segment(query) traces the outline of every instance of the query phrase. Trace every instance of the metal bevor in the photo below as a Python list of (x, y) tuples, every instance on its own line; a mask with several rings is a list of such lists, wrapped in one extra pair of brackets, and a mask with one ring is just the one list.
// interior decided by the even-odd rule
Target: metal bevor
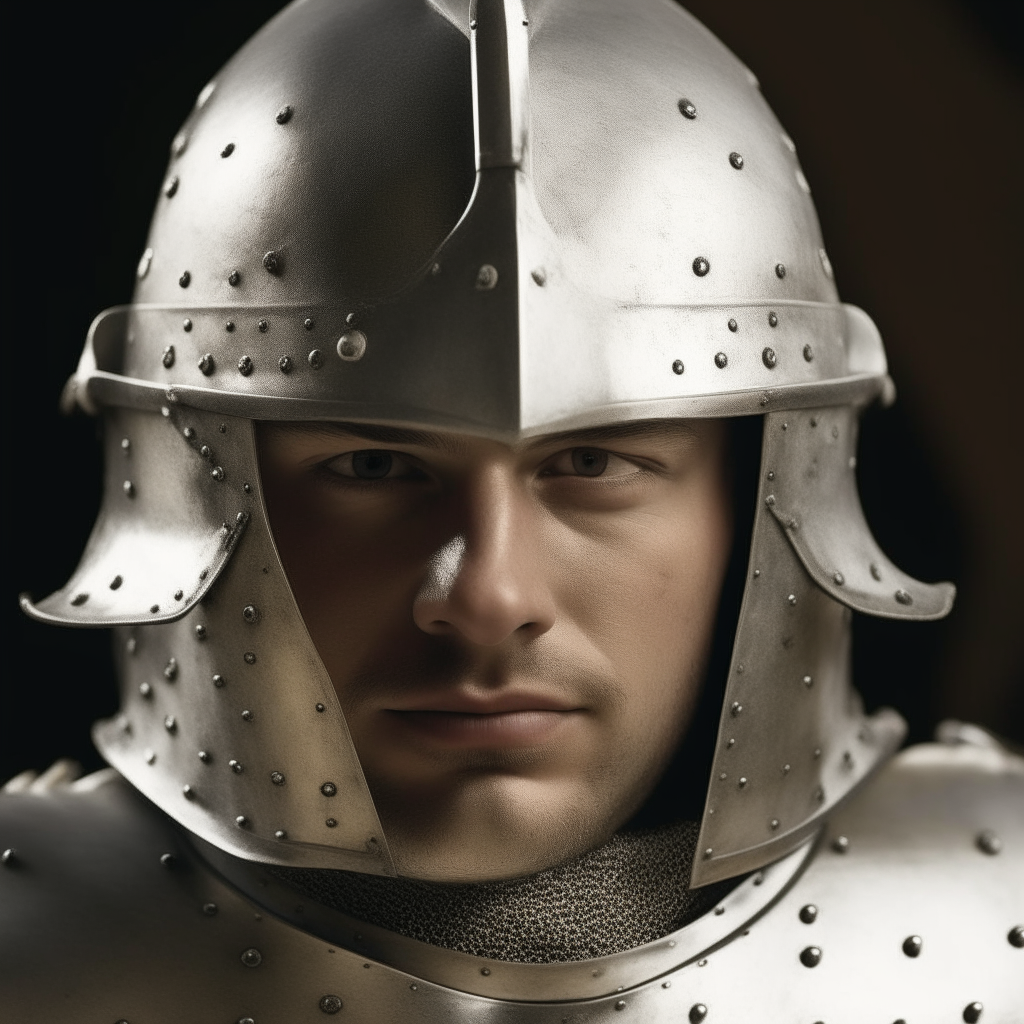
[(379, 931), (297, 897), (259, 864), (238, 860), (190, 839), (109, 770), (67, 785), (61, 767), (38, 780), (19, 779), (3, 797), (4, 843), (10, 844), (0, 866), (0, 903), (16, 927), (1, 934), (0, 1000), (10, 1019), (151, 1022), (316, 1022), (331, 1014), (359, 1023), (470, 1021), (486, 1024), (745, 1022), (981, 1021), (985, 1024), (1016, 1024), (1024, 997), (1020, 964), (1024, 942), (1024, 820), (1019, 813), (1024, 763), (973, 729), (946, 727), (946, 743), (917, 746), (895, 757), (831, 818), (823, 834), (746, 880), (708, 914), (662, 939), (620, 955), (569, 964), (515, 964), (469, 956)]
[[(840, 303), (795, 147), (768, 109), (752, 74), (690, 15), (662, 0), (301, 0), (278, 15), (205, 88), (175, 142), (131, 304), (99, 315), (64, 398), (106, 419), (105, 504), (80, 564), (65, 588), (24, 610), (54, 624), (116, 628), (123, 709), (93, 732), (102, 754), (138, 794), (109, 773), (39, 797), (12, 792), (3, 802), (10, 854), (1, 877), (22, 940), (6, 959), (21, 979), (7, 1003), (44, 1020), (39, 941), (63, 913), (71, 922), (56, 954), (73, 960), (60, 996), (81, 999), (98, 1020), (313, 1020), (339, 1012), (354, 1020), (526, 1022), (935, 1019), (985, 1003), (986, 1020), (1011, 1020), (1015, 994), (1008, 979), (1024, 908), (1006, 906), (1005, 892), (1021, 892), (1020, 760), (984, 740), (916, 749), (891, 760), (905, 729), (895, 711), (865, 716), (849, 680), (851, 611), (915, 621), (946, 615), (954, 588), (915, 581), (891, 564), (869, 534), (854, 475), (858, 415), (868, 402), (893, 395), (881, 339), (865, 312)], [(692, 879), (694, 888), (750, 873), (714, 911), (654, 943), (597, 960), (537, 965), (484, 959), (405, 938), (298, 899), (266, 866), (397, 873), (332, 683), (308, 635), (274, 543), (262, 494), (253, 430), (255, 420), (332, 420), (396, 424), (511, 440), (623, 420), (763, 415), (764, 440), (749, 565)], [(76, 928), (99, 919), (115, 945), (89, 947)], [(949, 928), (946, 907), (973, 930)]]

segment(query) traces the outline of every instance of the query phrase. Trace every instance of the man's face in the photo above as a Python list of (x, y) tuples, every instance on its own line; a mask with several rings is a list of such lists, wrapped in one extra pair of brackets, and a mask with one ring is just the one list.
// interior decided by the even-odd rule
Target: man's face
[(721, 420), (628, 424), (536, 439), (511, 446), (464, 435), (362, 425), (260, 424), (261, 469), (274, 535), (305, 622), (332, 679), (400, 874), (437, 880), (475, 881), (529, 874), (560, 863), (601, 843), (632, 816), (650, 792), (682, 738), (699, 694), (733, 532), (725, 427)]

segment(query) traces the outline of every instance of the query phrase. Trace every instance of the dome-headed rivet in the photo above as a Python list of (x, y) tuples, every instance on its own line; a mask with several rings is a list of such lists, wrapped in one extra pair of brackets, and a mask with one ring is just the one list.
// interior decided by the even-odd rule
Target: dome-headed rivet
[(284, 774), (279, 771), (273, 771), (270, 775), (270, 779), (275, 786), (280, 786), (285, 784), (286, 780)]
[(685, 98), (678, 101), (678, 108), (681, 114), (686, 118), (692, 120), (697, 117), (697, 108), (690, 100)]
[(844, 835), (839, 835), (834, 838), (831, 844), (833, 851), (840, 854), (846, 854), (849, 850), (849, 839)]
[(241, 828), (248, 828), (250, 824), (249, 819), (244, 815), (238, 815), (235, 819), (237, 826)]
[(337, 793), (337, 786), (332, 782), (326, 782), (321, 785), (320, 790), (323, 795), (327, 797), (334, 797)]
[(203, 459), (209, 459), (212, 454), (212, 450), (209, 446), (204, 444), (205, 445), (200, 446), (199, 453)]
[(183, 599), (184, 594), (183, 590), (178, 589), (175, 593), (174, 598), (177, 602)]
[(675, 374), (679, 375), (683, 374), (685, 369), (684, 364), (682, 360), (677, 359), (672, 362), (672, 369)]
[(782, 262), (775, 264), (775, 272), (776, 276), (780, 279), (784, 279), (786, 275), (786, 267)]
[(172, 715), (167, 715), (164, 720), (164, 726), (166, 731), (172, 735), (177, 732), (177, 723), (175, 717)]
[(896, 602), (902, 605), (907, 606), (911, 605), (913, 601), (912, 595), (904, 589), (898, 589), (894, 595)]
[(762, 354), (762, 361), (766, 368), (770, 369), (774, 369), (777, 364), (777, 355), (774, 349), (770, 347), (764, 347)]
[(269, 322), (264, 318), (262, 318), (257, 321), (257, 328), (260, 333), (266, 333), (269, 328)]
[(820, 747), (813, 749), (812, 755), (815, 759), (819, 759), (822, 755), (822, 751)]
[(223, 676), (219, 674), (212, 675), (212, 682), (216, 688), (222, 688), (225, 684), (225, 680)]
[(287, 833), (284, 829), (280, 829), (275, 831), (274, 836), (279, 840), (283, 840), (287, 838)]
[(625, 1009), (627, 1004), (625, 1000), (619, 999), (614, 1005), (615, 1010), (620, 1011)]
[(228, 764), (234, 774), (242, 774), (244, 771), (244, 767), (241, 763), (234, 759), (230, 759)]
[(235, 143), (228, 143), (222, 150), (220, 154), (222, 158), (227, 158), (234, 152), (235, 148)]
[(281, 372), (287, 374), (291, 372), (293, 368), (293, 362), (290, 356), (284, 355), (278, 360), (278, 365)]
[(201, 762), (207, 764), (211, 762), (211, 756), (208, 752), (204, 750), (200, 750), (197, 755)]
[(729, 330), (734, 333), (738, 331), (738, 322), (734, 319), (730, 319), (727, 325)]
[(357, 315), (354, 311), (348, 313), (345, 318), (345, 324), (351, 327), (355, 325), (357, 319)]
[(816, 946), (808, 946), (800, 954), (800, 962), (805, 966), (811, 968), (816, 967), (820, 962), (822, 958), (822, 950)]
[(776, 313), (773, 311), (769, 312), (768, 319), (769, 326), (773, 328), (777, 327), (779, 321)]
[(228, 283), (233, 287), (239, 285), (241, 278), (240, 270), (234, 269), (229, 274), (227, 278)]
[(293, 111), (292, 107), (286, 104), (280, 108), (275, 117), (276, 123), (280, 125), (286, 124), (291, 119)]
[(805, 361), (809, 362), (813, 361), (814, 357), (814, 353), (813, 348), (810, 344), (806, 344), (803, 348), (803, 357)]
[(818, 909), (816, 905), (812, 904), (805, 904), (800, 910), (798, 915), (801, 922), (806, 924), (810, 924), (816, 921), (818, 914)]
[(722, 369), (726, 367), (728, 363), (728, 356), (723, 352), (718, 352), (714, 358), (715, 365), (719, 368)]
[(186, 784), (182, 787), (182, 792), (185, 799), (190, 800), (195, 800), (195, 794), (190, 785)]
[(1010, 930), (1007, 935), (1007, 941), (1016, 948), (1024, 948), (1024, 925), (1017, 925)]
[(366, 335), (361, 330), (351, 330), (342, 335), (338, 340), (336, 348), (338, 356), (344, 361), (358, 361), (363, 357), (366, 351), (367, 343)]
[(782, 774), (787, 775), (791, 772), (791, 765), (787, 763), (782, 766)]
[(993, 856), (999, 854), (1002, 849), (1002, 842), (1000, 838), (994, 831), (985, 829), (976, 836), (975, 843), (978, 849), (987, 855)]
[(186, 427), (183, 431), (183, 435), (186, 440), (194, 440), (196, 436), (196, 432), (194, 428), (190, 427)]
[(323, 713), (325, 710), (325, 705), (321, 703), (317, 703), (315, 706), (315, 710), (319, 713)]
[(258, 949), (254, 948), (246, 949), (242, 954), (240, 958), (243, 964), (252, 968), (258, 967), (262, 961), (262, 955)]
[(208, 376), (212, 375), (215, 369), (215, 364), (214, 359), (211, 353), (207, 353), (202, 356), (197, 365), (203, 375)]
[(146, 749), (144, 756), (145, 762), (149, 765), (153, 765), (156, 761), (156, 756), (155, 752), (150, 749)]
[(967, 1024), (976, 1024), (981, 1019), (983, 1011), (983, 1003), (976, 1001), (969, 1004), (964, 1008), (962, 1016), (963, 1020)]
[(218, 465), (211, 470), (211, 477), (215, 480), (219, 482), (223, 481), (225, 478), (225, 472), (223, 468)]
[(246, 664), (252, 665), (256, 663), (257, 658), (255, 652), (244, 652), (243, 659)]
[(216, 903), (208, 902), (203, 905), (202, 910), (205, 916), (215, 916), (218, 912), (218, 907)]
[(795, 594), (788, 594), (787, 601), (790, 606), (795, 606), (798, 600)]
[(312, 331), (315, 325), (313, 318), (306, 318), (303, 323), (304, 328), (308, 331)]
[(731, 706), (730, 711), (733, 717), (737, 717), (742, 713), (743, 709), (743, 705), (737, 702), (733, 702)]
[(168, 345), (163, 351), (161, 361), (164, 368), (169, 369), (174, 366), (175, 358), (175, 349), (173, 345)]
[(745, 777), (740, 777), (738, 781), (738, 788), (743, 789), (748, 785), (748, 779)]
[(162, 854), (159, 859), (162, 866), (166, 868), (171, 868), (176, 865), (177, 859), (174, 854), (168, 852)]
[(774, 506), (776, 502), (776, 497), (772, 494), (770, 494), (766, 497), (765, 502), (769, 507)]
[(484, 264), (478, 270), (475, 282), (475, 288), (482, 291), (494, 289), (498, 281), (498, 270), (492, 265), (488, 264)]
[(911, 935), (905, 939), (902, 945), (902, 951), (907, 957), (914, 958), (919, 956), (923, 947), (923, 942), (920, 936), (916, 935)]
[(137, 277), (141, 279), (145, 278), (150, 268), (154, 253), (153, 248), (147, 248), (142, 255), (137, 266), (136, 271)]
[(842, 573), (836, 571), (833, 575), (833, 582), (838, 586), (843, 586), (845, 582), (845, 579)]
[(160, 609), (158, 604), (154, 604), (149, 608), (150, 613), (154, 614), (158, 613)]
[(692, 270), (695, 275), (699, 277), (704, 277), (710, 272), (710, 263), (705, 257), (699, 256), (693, 260), (692, 266)]
[(244, 376), (248, 376), (253, 372), (254, 366), (252, 358), (247, 355), (243, 355), (238, 361), (237, 366), (239, 373)]
[(174, 196), (178, 190), (180, 182), (178, 176), (171, 176), (165, 183), (163, 189), (163, 193), (168, 199)]
[(251, 710), (246, 709), (241, 712), (241, 716), (243, 720), (248, 722), (253, 721), (255, 716)]
[(326, 1014), (337, 1014), (342, 1008), (342, 1000), (336, 995), (329, 994), (323, 996), (319, 1002), (319, 1007), (322, 1012)]
[(152, 694), (152, 685), (148, 682), (145, 681), (139, 684), (139, 692), (142, 697), (146, 699), (150, 698)]
[(491, 973), (490, 969), (486, 967), (480, 969), (481, 975), (485, 976), (489, 976)]
[(732, 152), (729, 156), (729, 162), (733, 168), (738, 170), (743, 168), (744, 164), (744, 159), (742, 155), (737, 152)]
[(710, 859), (713, 854), (713, 849), (709, 847), (704, 850), (703, 855), (704, 859)]
[(881, 571), (879, 567), (876, 563), (871, 563), (869, 567), (872, 578), (877, 581), (881, 581), (882, 576)]
[(778, 829), (780, 825), (779, 819), (771, 819), (769, 825), (770, 829), (774, 831)]
[(283, 259), (280, 253), (272, 250), (264, 254), (262, 261), (262, 265), (267, 272), (273, 275), (280, 275), (283, 270)]
[(193, 326), (193, 321), (189, 318), (185, 318), (183, 321), (183, 329), (186, 333), (191, 331)]
[(109, 585), (109, 589), (113, 590), (117, 590), (122, 586), (123, 582), (123, 577), (120, 575), (116, 575), (111, 581)]
[(175, 657), (169, 658), (163, 671), (163, 675), (167, 680), (172, 682), (177, 678), (178, 672), (178, 664)]
[(706, 1005), (702, 1003), (698, 1003), (691, 1006), (688, 1015), (689, 1024), (701, 1024), (706, 1018), (708, 1014), (708, 1009)]
[(313, 349), (308, 356), (308, 363), (312, 369), (317, 370), (323, 366), (323, 356), (321, 350)]
[(813, 677), (810, 675), (805, 675), (802, 677), (802, 681), (806, 688), (811, 688), (813, 685)]
[(541, 287), (543, 287), (546, 283), (547, 278), (545, 269), (542, 267), (536, 267), (531, 272), (531, 277), (535, 284)]
[(191, 276), (190, 271), (186, 270), (180, 275), (178, 283), (181, 288), (187, 288), (191, 281)]
[(332, 816), (326, 819), (325, 823), (328, 828), (333, 828), (337, 826), (337, 821)]
[(252, 494), (252, 489), (251, 485), (247, 482), (243, 484), (243, 489), (246, 494)]
[(259, 611), (255, 605), (249, 604), (244, 607), (242, 611), (242, 615), (245, 622), (252, 624), (258, 622), (260, 615)]

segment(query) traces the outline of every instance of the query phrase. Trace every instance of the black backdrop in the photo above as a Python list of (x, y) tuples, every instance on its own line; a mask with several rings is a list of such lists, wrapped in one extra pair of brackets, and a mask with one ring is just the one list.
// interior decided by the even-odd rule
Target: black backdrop
[[(20, 589), (40, 596), (63, 584), (82, 549), (98, 505), (100, 473), (95, 423), (84, 417), (61, 418), (55, 409), (62, 384), (72, 371), (92, 315), (108, 306), (128, 300), (171, 139), (202, 86), (249, 35), (283, 5), (275, 0), (206, 0), (170, 6), (108, 0), (95, 4), (36, 5), (8, 27), (4, 58), (8, 99), (5, 104), (3, 322), (7, 355), (3, 361), (4, 489), (3, 681), (0, 685), (0, 780), (26, 767), (40, 769), (58, 756), (73, 756), (91, 768), (100, 764), (88, 738), (89, 722), (114, 710), (116, 698), (107, 633), (46, 628), (21, 616), (15, 600)], [(817, 80), (794, 89), (782, 69), (792, 58), (792, 29), (802, 16), (811, 35), (798, 45), (849, 49), (859, 44), (850, 28), (868, 7), (847, 1), (818, 6), (813, 24), (794, 3), (747, 45), (757, 5), (747, 0), (688, 4), (759, 74), (769, 100), (796, 138), (812, 183), (844, 297), (875, 312), (877, 290), (892, 286), (893, 269), (861, 262), (844, 236), (856, 230), (848, 204), (861, 190), (840, 159), (822, 157), (835, 126), (817, 129), (811, 96), (830, 83)], [(860, 475), (866, 512), (882, 545), (903, 568), (926, 579), (970, 577), (971, 546), (963, 482), (944, 470), (943, 446), (915, 409), (927, 407), (929, 393), (911, 388), (911, 401), (866, 417), (860, 457)], [(937, 699), (936, 681), (959, 638), (956, 619), (917, 627), (859, 620), (855, 636), (855, 671), (868, 705), (894, 704), (909, 718), (913, 739), (926, 737), (940, 711), (957, 710), (956, 694), (971, 684), (954, 679), (953, 698)], [(1003, 71), (996, 86), (1005, 98), (1019, 88), (1019, 25), (1009, 6), (894, 0), (914, 17), (952, 18), (964, 46), (986, 54)], [(913, 366), (913, 345), (901, 350), (882, 321), (897, 370)], [(935, 102), (960, 85), (955, 67), (947, 82), (936, 82)], [(1006, 139), (995, 138), (993, 159), (1009, 159)], [(1020, 720), (989, 722), (1010, 733), (1022, 730)], [(1010, 657), (1010, 686), (1021, 665)]]

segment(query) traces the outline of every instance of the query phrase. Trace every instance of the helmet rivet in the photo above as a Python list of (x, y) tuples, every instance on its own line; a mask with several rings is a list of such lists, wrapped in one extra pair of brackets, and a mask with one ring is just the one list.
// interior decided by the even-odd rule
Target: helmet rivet
[(715, 365), (721, 369), (726, 367), (728, 362), (728, 356), (723, 352), (718, 352), (714, 358)]
[(147, 275), (150, 268), (154, 253), (152, 248), (147, 248), (140, 258), (136, 271), (138, 279), (143, 279)]
[(797, 598), (795, 594), (792, 593), (788, 595), (787, 600), (790, 605), (794, 607), (797, 603)]
[(284, 105), (277, 113), (275, 119), (278, 124), (282, 125), (287, 123), (291, 119), (292, 113), (292, 107), (289, 105)]
[(163, 366), (168, 369), (174, 366), (175, 358), (175, 350), (173, 344), (165, 348), (162, 354), (161, 361)]
[(219, 674), (212, 675), (212, 681), (215, 687), (222, 688), (225, 684), (225, 680), (223, 676)]
[[(262, 956), (259, 950), (251, 948), (244, 951), (241, 955), (242, 962), (248, 967), (254, 968), (259, 966), (262, 961)], [(245, 820), (244, 818), (235, 818), (241, 826)]]
[(962, 1014), (963, 1021), (967, 1024), (976, 1024), (981, 1018), (983, 1011), (983, 1003), (975, 1001), (965, 1007)]
[(330, 828), (333, 828), (337, 826), (337, 821), (333, 818), (327, 818), (325, 822), (326, 826)]
[(832, 278), (834, 273), (831, 262), (825, 249), (819, 247), (818, 254), (823, 270), (827, 277)]
[(743, 707), (739, 702), (733, 702), (730, 709), (732, 716), (736, 717), (742, 713)]
[(743, 168), (744, 164), (744, 158), (737, 152), (732, 152), (729, 156), (729, 161), (732, 167), (738, 170)]
[(627, 1005), (625, 1000), (619, 999), (614, 1005), (615, 1010), (620, 1011), (625, 1009)]
[(999, 854), (1002, 848), (1002, 842), (998, 835), (991, 830), (986, 829), (979, 833), (976, 838), (976, 845), (979, 850), (984, 853), (991, 856)]
[(315, 710), (319, 713), (323, 713), (325, 710), (325, 705), (321, 703), (317, 703), (315, 706)]
[(184, 591), (180, 589), (175, 592), (174, 597), (175, 600), (178, 601), (182, 600)]
[(849, 852), (849, 839), (844, 835), (840, 835), (835, 837), (831, 844), (832, 848), (836, 853), (845, 854)]
[(489, 264), (484, 264), (479, 269), (476, 277), (475, 286), (477, 290), (492, 290), (496, 285), (498, 281), (498, 272), (495, 267)]
[(803, 965), (810, 968), (816, 967), (820, 963), (822, 956), (822, 952), (820, 948), (815, 946), (809, 946), (800, 953), (800, 960)]
[(284, 774), (279, 771), (273, 771), (270, 775), (270, 779), (275, 786), (279, 786), (284, 785), (286, 780)]
[(740, 777), (738, 780), (738, 788), (742, 789), (746, 787), (748, 783), (748, 779), (745, 777)]
[(152, 694), (152, 688), (150, 683), (146, 682), (142, 682), (139, 686), (139, 692), (142, 697), (146, 699), (150, 698)]
[(279, 275), (282, 271), (282, 259), (279, 253), (275, 251), (268, 251), (263, 257), (262, 261), (264, 269), (273, 275)]
[(117, 575), (110, 581), (109, 588), (112, 590), (117, 590), (123, 583), (123, 578), (121, 575)]
[(252, 358), (247, 355), (243, 355), (238, 361), (237, 367), (240, 374), (244, 376), (248, 376), (253, 372), (254, 366)]
[(683, 374), (685, 368), (682, 360), (676, 359), (672, 365), (672, 369), (675, 374), (679, 375)]
[(906, 938), (902, 945), (902, 950), (907, 957), (914, 958), (920, 955), (923, 947), (923, 941), (919, 935), (911, 935)]
[(337, 786), (332, 782), (326, 782), (321, 785), (320, 790), (323, 795), (327, 797), (334, 797), (337, 793)]
[(189, 286), (191, 279), (191, 275), (189, 271), (185, 270), (179, 278), (179, 283), (180, 287), (185, 288)]
[(319, 1007), (322, 1012), (326, 1014), (334, 1014), (339, 1012), (342, 1008), (342, 1000), (336, 995), (330, 994), (322, 997), (319, 1002)]
[(185, 799), (190, 800), (194, 800), (195, 794), (192, 788), (189, 784), (185, 784), (182, 788), (182, 792)]
[(365, 334), (358, 330), (352, 330), (342, 335), (339, 339), (337, 345), (337, 352), (340, 358), (346, 361), (359, 361), (366, 352), (367, 340)]
[(286, 374), (290, 373), (293, 368), (293, 362), (289, 355), (284, 355), (279, 359), (278, 364), (280, 371)]
[(804, 675), (802, 681), (806, 688), (811, 688), (813, 685), (813, 677), (810, 675)]
[(251, 484), (247, 483), (243, 483), (243, 489), (246, 494), (252, 494), (252, 489)]
[(223, 149), (220, 154), (222, 158), (227, 158), (234, 152), (235, 148), (235, 143), (228, 143)]
[(881, 571), (878, 565), (872, 562), (869, 567), (872, 578), (877, 581), (881, 581)]
[(208, 764), (211, 760), (211, 755), (205, 750), (199, 751), (197, 756), (204, 764)]
[(710, 859), (713, 854), (713, 848), (708, 848), (704, 849), (703, 857), (706, 859)]
[(164, 720), (164, 726), (167, 732), (173, 735), (177, 730), (177, 725), (175, 717), (171, 715), (167, 715)]
[(216, 916), (219, 908), (216, 903), (208, 902), (203, 905), (202, 910), (205, 915), (210, 916)]
[(213, 357), (211, 353), (207, 353), (202, 356), (197, 365), (203, 375), (210, 376), (215, 371), (215, 365)]
[(237, 286), (241, 279), (241, 274), (237, 269), (233, 269), (229, 274), (227, 280), (230, 286)]
[(766, 368), (773, 369), (777, 364), (777, 356), (775, 350), (770, 347), (765, 347), (762, 353), (762, 360)]
[(233, 773), (240, 774), (244, 772), (244, 767), (241, 763), (234, 759), (230, 759), (228, 763)]
[(545, 269), (542, 267), (537, 267), (530, 273), (533, 280), (538, 286), (543, 287), (546, 283), (547, 278)]
[(778, 830), (780, 823), (778, 819), (771, 819), (769, 826), (771, 830)]
[(147, 750), (145, 753), (145, 760), (148, 765), (153, 765), (156, 761), (156, 756), (155, 752), (151, 750)]
[(697, 108), (690, 100), (685, 98), (678, 101), (678, 108), (681, 114), (686, 118), (692, 120), (697, 117)]
[(255, 652), (244, 652), (243, 659), (246, 664), (252, 665), (256, 663), (257, 658)]
[(778, 315), (773, 311), (769, 312), (768, 319), (769, 326), (775, 328), (778, 324)]
[(833, 580), (836, 585), (840, 586), (844, 585), (845, 581), (843, 574), (839, 572), (835, 572), (833, 575)]
[(813, 349), (810, 344), (806, 344), (803, 348), (803, 357), (805, 361), (809, 362), (813, 361), (814, 355)]
[(321, 350), (313, 349), (308, 356), (308, 363), (312, 369), (317, 370), (323, 366), (323, 356)]
[(247, 709), (242, 711), (241, 716), (243, 720), (248, 722), (254, 720), (254, 713), (250, 710)]
[(776, 276), (780, 279), (785, 278), (786, 274), (786, 268), (784, 264), (780, 262), (775, 265), (775, 270)]
[(315, 326), (313, 318), (306, 318), (303, 324), (304, 328), (308, 331), (312, 330)]
[(911, 605), (913, 601), (912, 595), (904, 589), (898, 589), (894, 595), (896, 602), (902, 605), (907, 606)]
[(1007, 936), (1007, 941), (1016, 948), (1024, 948), (1024, 926), (1018, 925), (1011, 929)]
[(163, 190), (164, 195), (168, 198), (174, 197), (180, 184), (178, 176), (173, 176), (165, 182)]
[(225, 324), (225, 330), (229, 333), (234, 331), (236, 326), (234, 322), (228, 319)]
[(170, 657), (163, 671), (163, 675), (168, 681), (172, 682), (178, 677), (178, 665), (175, 657)]
[(283, 840), (287, 838), (287, 833), (284, 829), (280, 829), (275, 831), (274, 836), (279, 840)]
[(727, 326), (730, 331), (734, 333), (738, 331), (738, 322), (734, 319), (730, 319)]
[(694, 274), (699, 277), (704, 277), (709, 273), (710, 267), (709, 261), (703, 256), (693, 259), (692, 268)]
[(708, 1009), (706, 1005), (701, 1003), (696, 1003), (690, 1009), (688, 1015), (689, 1024), (701, 1024), (706, 1018), (708, 1013)]
[(266, 319), (262, 318), (257, 321), (257, 326), (258, 330), (262, 333), (266, 333), (269, 328), (269, 323)]
[(245, 606), (243, 609), (243, 619), (248, 623), (253, 624), (257, 622), (260, 616), (258, 609), (254, 605), (250, 604)]
[(787, 763), (782, 766), (782, 775), (788, 775), (791, 770), (791, 765)]
[(211, 470), (211, 477), (218, 482), (223, 481), (225, 477), (225, 472), (223, 468), (218, 465)]
[(802, 907), (799, 912), (799, 918), (802, 923), (809, 924), (814, 923), (818, 915), (818, 909), (816, 905), (812, 904), (807, 904)]

